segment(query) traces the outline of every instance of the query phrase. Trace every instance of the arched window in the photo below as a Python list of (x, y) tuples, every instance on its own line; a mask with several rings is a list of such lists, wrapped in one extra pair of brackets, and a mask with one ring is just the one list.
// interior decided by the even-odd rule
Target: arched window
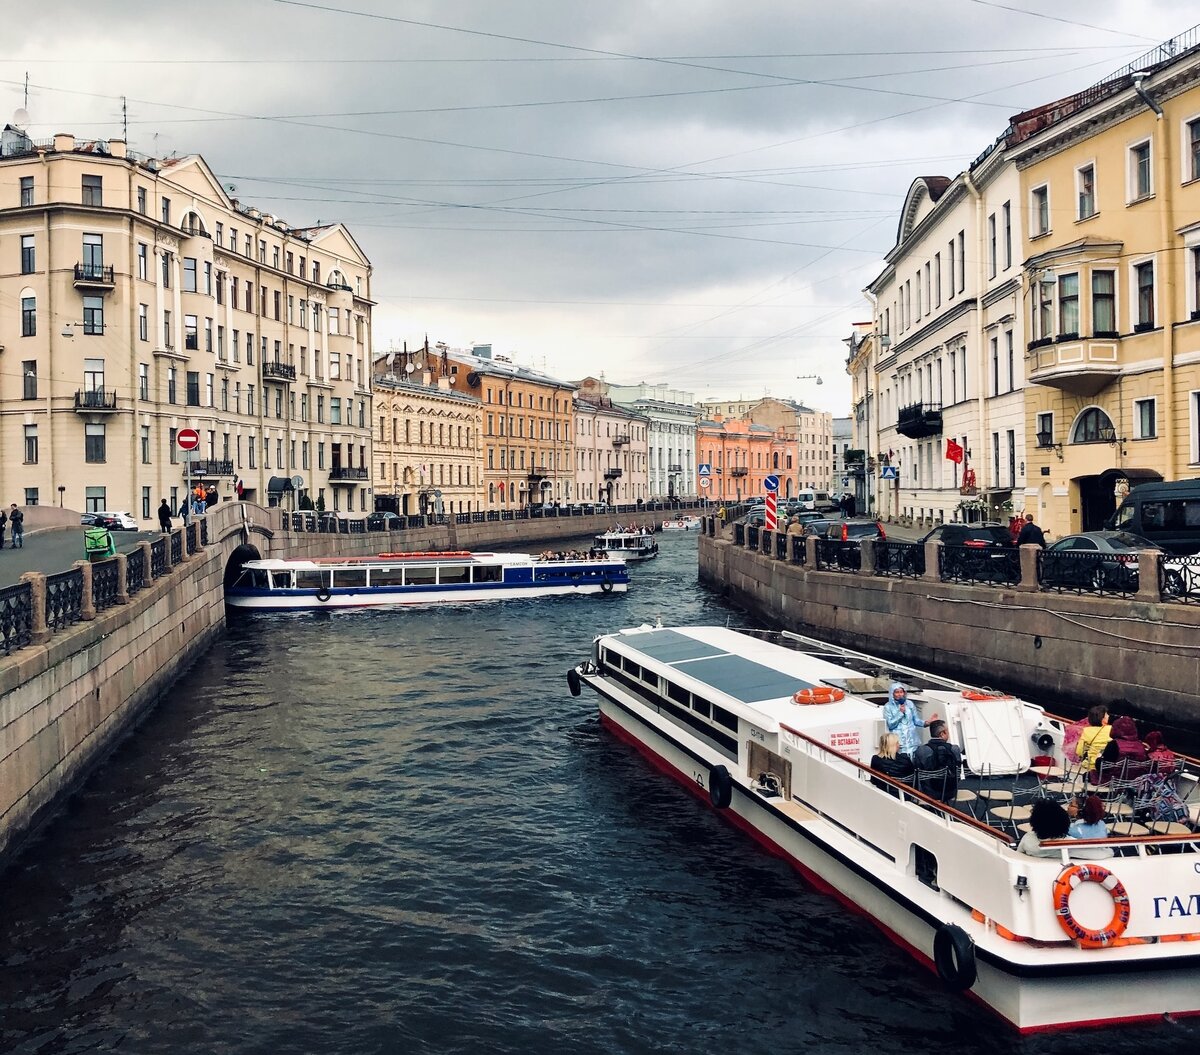
[(1100, 407), (1091, 407), (1080, 414), (1076, 421), (1071, 434), (1070, 442), (1074, 444), (1103, 442), (1110, 442), (1116, 434), (1110, 418)]

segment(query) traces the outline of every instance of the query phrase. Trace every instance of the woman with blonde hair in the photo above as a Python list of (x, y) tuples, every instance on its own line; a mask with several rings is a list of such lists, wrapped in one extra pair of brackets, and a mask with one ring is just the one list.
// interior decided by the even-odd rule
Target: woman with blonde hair
[[(902, 780), (911, 777), (914, 772), (914, 766), (908, 755), (900, 753), (900, 738), (895, 732), (887, 732), (880, 737), (877, 752), (871, 759), (871, 769), (893, 779)], [(898, 794), (897, 789), (872, 776), (872, 783), (888, 791), (894, 795)]]

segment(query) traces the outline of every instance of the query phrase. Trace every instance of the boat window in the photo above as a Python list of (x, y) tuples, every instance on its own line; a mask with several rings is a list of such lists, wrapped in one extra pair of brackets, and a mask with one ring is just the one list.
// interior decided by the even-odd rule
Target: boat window
[(713, 718), (717, 723), (730, 730), (736, 732), (738, 729), (738, 720), (736, 716), (718, 706), (713, 706)]
[(435, 566), (417, 566), (405, 568), (405, 584), (411, 586), (435, 585), (436, 581), (436, 574), (437, 570)]
[(370, 568), (370, 585), (374, 587), (398, 587), (403, 585), (403, 567), (388, 567), (386, 568)]
[(338, 588), (365, 588), (367, 574), (366, 569), (340, 569), (335, 570), (333, 574), (333, 585)]
[(255, 570), (249, 573), (250, 583), (254, 588), (261, 589), (270, 589), (269, 574), (265, 571), (259, 570)]
[(445, 584), (449, 584), (466, 583), (470, 581), (470, 569), (468, 565), (446, 565), (439, 568), (438, 583)]
[(712, 706), (710, 702), (697, 696), (693, 697), (692, 706), (697, 713), (707, 717), (711, 717)]
[(498, 582), (502, 581), (502, 568), (497, 565), (485, 565), (472, 567), (472, 581), (477, 583), (488, 582)]
[(639, 679), (641, 675), (641, 666), (628, 657), (624, 657), (623, 662), (623, 669), (632, 676)]
[(321, 570), (296, 570), (296, 589), (320, 589), (329, 585), (329, 573)]
[(290, 589), (292, 584), (292, 570), (283, 570), (275, 571), (270, 574), (271, 584), (271, 589)]
[(641, 677), (643, 683), (656, 690), (660, 688), (660, 677), (656, 674), (643, 670)]
[(681, 687), (673, 683), (667, 683), (667, 694), (669, 698), (685, 706), (689, 706), (689, 692)]

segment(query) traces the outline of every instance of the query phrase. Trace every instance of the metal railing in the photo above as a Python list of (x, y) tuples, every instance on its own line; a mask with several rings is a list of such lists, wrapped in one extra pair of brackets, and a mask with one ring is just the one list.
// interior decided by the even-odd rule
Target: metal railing
[(1078, 594), (1087, 593), (1099, 596), (1113, 596), (1128, 597), (1137, 593), (1139, 588), (1139, 567), (1137, 553), (1122, 554), (1070, 552), (1056, 553), (1038, 552), (1038, 578), (1042, 589), (1059, 593), (1072, 592)]
[(0, 634), (6, 656), (31, 643), (33, 614), (32, 585), (27, 582), (0, 589)]
[(46, 576), (46, 626), (52, 630), (61, 630), (81, 619), (83, 598), (83, 570), (78, 568)]
[(1200, 554), (1187, 556), (1168, 555), (1159, 559), (1159, 588), (1161, 596), (1185, 603), (1200, 603)]
[(753, 525), (748, 525), (746, 533), (746, 547), (756, 551), (760, 550), (760, 542), (761, 528)]
[(924, 572), (924, 545), (919, 543), (878, 540), (874, 542), (875, 556), (875, 574), (881, 576), (919, 578)]
[(829, 539), (817, 537), (816, 541), (817, 551), (816, 569), (827, 571), (858, 571), (861, 565), (861, 550), (858, 542), (843, 541), (839, 539)]
[(800, 565), (807, 565), (807, 547), (805, 535), (794, 535), (792, 536), (784, 536), (790, 538), (791, 543), (790, 550), (790, 563)]
[(126, 589), (127, 595), (132, 596), (145, 587), (145, 562), (143, 549), (139, 546), (126, 555)]
[(199, 521), (199, 526), (200, 544), (206, 547), (209, 543), (209, 537), (208, 522), (207, 518), (201, 518)]
[(153, 580), (163, 576), (168, 571), (168, 538), (164, 537), (151, 542), (151, 562), (150, 572)]
[(1020, 582), (1020, 552), (1016, 547), (1006, 548), (996, 548), (946, 544), (941, 547), (939, 553), (939, 575), (941, 580), (968, 584), (1013, 585)]
[(117, 410), (118, 392), (114, 389), (97, 388), (76, 390), (74, 401), (74, 407), (78, 410)]
[(119, 585), (118, 562), (116, 558), (95, 563), (91, 566), (92, 578), (92, 605), (98, 612), (117, 603)]
[(177, 565), (183, 560), (183, 551), (182, 532), (172, 532), (170, 538), (170, 547), (169, 551), (171, 568)]

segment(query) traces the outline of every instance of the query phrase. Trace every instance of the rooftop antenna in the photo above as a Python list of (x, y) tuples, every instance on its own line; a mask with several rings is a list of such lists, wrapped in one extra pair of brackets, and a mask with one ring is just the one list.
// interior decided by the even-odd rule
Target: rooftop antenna
[(122, 132), (123, 140), (128, 144), (128, 120), (127, 99), (124, 95), (121, 97), (122, 103)]
[(29, 96), (29, 74), (26, 70), (24, 81), (24, 98), (23, 107), (26, 111), (28, 110)]

